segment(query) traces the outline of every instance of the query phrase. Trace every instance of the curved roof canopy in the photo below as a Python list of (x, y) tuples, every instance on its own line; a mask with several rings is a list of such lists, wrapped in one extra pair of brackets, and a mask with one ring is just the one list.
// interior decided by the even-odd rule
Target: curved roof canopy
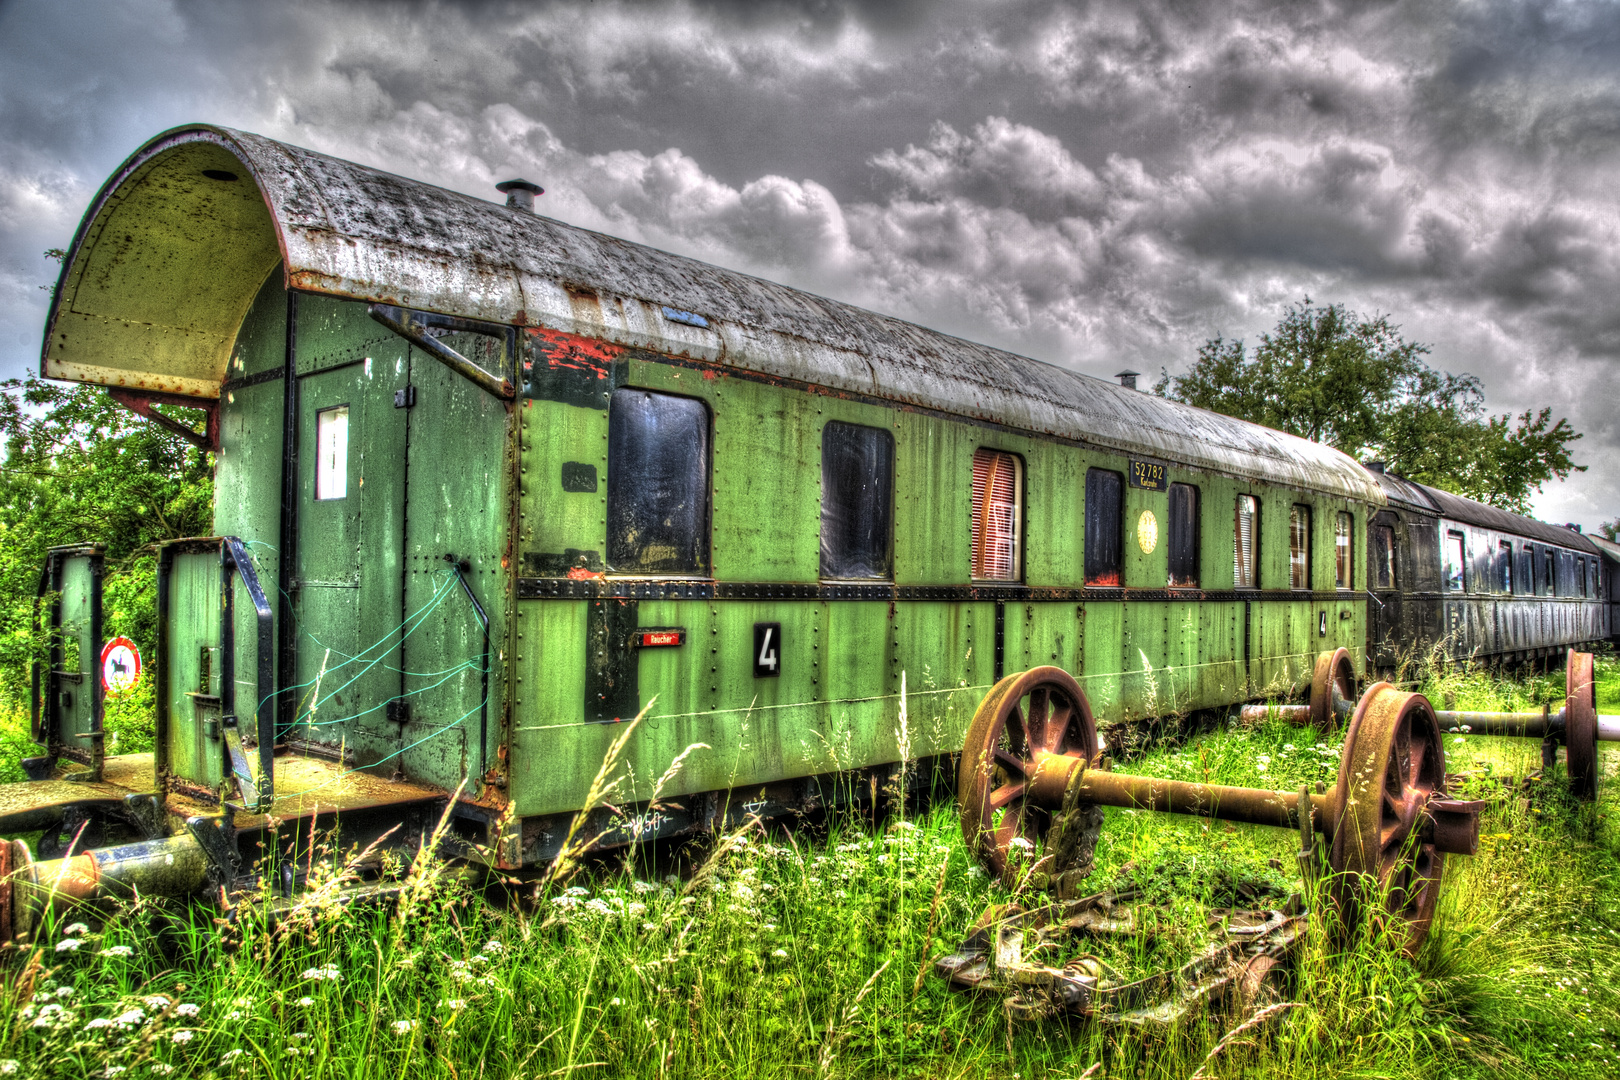
[(64, 266), (46, 337), (41, 371), (50, 377), (216, 399), (238, 328), (259, 287), (279, 263), (289, 288), (507, 324), (541, 326), (695, 358), (1235, 475), (1381, 503), (1381, 490), (1354, 460), (1328, 447), (728, 270), (253, 135), (219, 127), (193, 126), (165, 132), (135, 153), (106, 184), (88, 210)]

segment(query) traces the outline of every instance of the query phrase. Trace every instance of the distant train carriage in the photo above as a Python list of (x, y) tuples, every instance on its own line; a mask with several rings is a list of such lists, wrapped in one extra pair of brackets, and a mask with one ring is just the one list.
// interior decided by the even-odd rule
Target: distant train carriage
[(1374, 666), (1386, 668), (1439, 646), (1444, 656), (1456, 660), (1523, 661), (1563, 656), (1568, 648), (1607, 639), (1612, 628), (1601, 552), (1590, 538), (1573, 529), (1551, 525), (1387, 473), (1380, 464), (1368, 467), (1381, 486), (1389, 504), (1372, 517), (1367, 542), (1369, 588), (1374, 602), (1369, 613), (1369, 653)]
[(517, 183), (506, 207), (225, 128), (189, 127), (164, 134), (134, 154), (95, 199), (66, 259), (42, 358), (46, 376), (102, 384), (133, 409), (170, 401), (206, 409), (209, 423), (191, 436), (216, 451), (216, 538), (170, 544), (161, 559), (158, 742), (155, 759), (101, 759), (51, 692), (42, 693), (40, 777), (58, 776), (70, 758), (101, 774), (107, 808), (120, 792), (147, 793), (172, 822), (234, 804), (233, 837), (258, 837), (268, 817), (392, 816), (454, 798), (459, 826), (509, 867), (551, 857), (625, 720), (647, 714), (624, 753), (634, 778), (619, 798), (637, 802), (685, 747), (703, 743), (663, 791), (675, 803), (643, 835), (705, 827), (735, 791), (751, 813), (817, 805), (832, 796), (832, 775), (881, 774), (903, 757), (953, 753), (982, 694), (1004, 673), (1053, 664), (1074, 674), (1105, 721), (1221, 706), (1300, 685), (1320, 653), (1342, 646), (1365, 666), (1368, 518), (1386, 502), (1377, 481), (1336, 450), (756, 279), (552, 221), (529, 211), (535, 187)]

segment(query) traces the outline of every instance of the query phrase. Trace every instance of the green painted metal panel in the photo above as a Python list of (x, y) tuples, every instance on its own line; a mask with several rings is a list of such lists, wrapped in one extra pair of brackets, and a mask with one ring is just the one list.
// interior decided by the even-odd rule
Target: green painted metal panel
[(168, 655), (157, 659), (167, 667), (169, 729), (164, 750), (169, 774), (198, 787), (217, 790), (223, 778), (223, 748), (220, 731), (221, 711), (220, 615), (221, 611), (220, 564), (217, 552), (175, 553), (169, 579), (170, 626)]
[(713, 520), (713, 575), (718, 579), (770, 582), (815, 581), (820, 572), (821, 446), (823, 427), (830, 419), (888, 428), (889, 411), (842, 401), (783, 392), (782, 388), (738, 379), (713, 380), (711, 406), (714, 419)]
[[(510, 558), (515, 470), (511, 426), (514, 407), (494, 397), (419, 350), (410, 351), (410, 380), (416, 387), (416, 405), (408, 410), (408, 487), (404, 528), (404, 594), (406, 613), (424, 612), (403, 642), (403, 692), (410, 700), (410, 719), (401, 732), (400, 769), (410, 779), (449, 788), (481, 776), (502, 736), (509, 601)], [(471, 601), (451, 574), (446, 554), (467, 562), (467, 583), (490, 619), (491, 647), (487, 702), (483, 692), (484, 633)], [(479, 343), (462, 340), (473, 335), (445, 335), (446, 343), (470, 356)], [(583, 652), (583, 634), (574, 646)]]
[(992, 432), (915, 413), (900, 412), (896, 418), (896, 507), (895, 572), (897, 584), (965, 584), (970, 578), (971, 465), (973, 450)]
[(975, 710), (993, 682), (994, 638), (994, 604), (915, 601), (895, 605), (895, 665), (906, 673), (910, 738), (913, 757), (959, 751)]
[(94, 730), (94, 680), (100, 678), (99, 659), (101, 644), (93, 638), (91, 622), (93, 578), (90, 556), (79, 555), (63, 557), (61, 569), (60, 626), (62, 645), (62, 672), (80, 672), (78, 679), (66, 674), (59, 676), (60, 696), (56, 712), (58, 736), (63, 744), (88, 752), (93, 746), (83, 735)]
[[(220, 401), (220, 445), (215, 457), (214, 534), (242, 538), (274, 609), (279, 571), (279, 527), (284, 386), (280, 377), (225, 390)], [(234, 381), (283, 371), (286, 342), (286, 296), (278, 270), (265, 281), (237, 336), (227, 376)], [(237, 697), (239, 711), (250, 722), (261, 701), (257, 683), (257, 624), (252, 605), (238, 584), (235, 605)]]
[[(1083, 580), (1085, 474), (1089, 457), (1060, 444), (1033, 442), (1025, 447), (1026, 529), (1025, 556), (1025, 581), (1034, 586), (1067, 587)], [(965, 536), (966, 517), (957, 531)]]
[[(600, 572), (605, 551), (607, 478), (607, 411), (535, 399), (524, 399), (519, 407), (521, 508), (519, 546), (522, 561), (518, 572), (532, 576), (560, 576), (570, 569)], [(564, 483), (565, 466), (569, 472), (571, 491)], [(591, 470), (588, 486), (583, 480), (585, 469)]]
[(279, 265), (264, 280), (239, 328), (232, 348), (226, 376), (228, 382), (281, 370), (285, 366), (286, 321), (287, 304), (282, 269)]

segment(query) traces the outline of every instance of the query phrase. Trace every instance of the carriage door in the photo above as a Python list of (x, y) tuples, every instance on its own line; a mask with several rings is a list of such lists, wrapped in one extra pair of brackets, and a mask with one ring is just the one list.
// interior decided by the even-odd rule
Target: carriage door
[(431, 340), (433, 351), (414, 345), (410, 351), (410, 375), (414, 398), (407, 412), (407, 503), (405, 520), (404, 607), (413, 621), (401, 651), (403, 706), (399, 713), (401, 773), (410, 779), (453, 790), (465, 778), (473, 792), (498, 739), (501, 695), (499, 655), (507, 609), (505, 557), (512, 504), (511, 462), (506, 441), (512, 419), (511, 404), (452, 365), (465, 360), (480, 372), (512, 377), (512, 336), (508, 328), (415, 314), (413, 318)]
[(101, 544), (50, 548), (40, 579), (34, 617), (35, 635), (43, 634), (44, 657), (34, 662), (32, 739), (46, 748), (46, 759), (31, 759), (25, 765), (33, 779), (43, 779), (50, 764), (64, 758), (87, 765), (99, 780), (103, 755), (102, 728), (103, 695), (99, 672), (103, 554)]
[(391, 308), (374, 319), (362, 305), (302, 297), (299, 306), (299, 496), (297, 534), (295, 681), (289, 742), (321, 756), (338, 757), (350, 767), (451, 789), (482, 772), (496, 689), (487, 626), (498, 634), (504, 617), (503, 569), (510, 488), (504, 435), (510, 421), (507, 403), (455, 368), (458, 361), (510, 376), (510, 330)]
[(395, 393), (408, 387), (408, 347), (366, 317), (364, 306), (301, 298), (299, 309), (300, 348), (298, 394), (299, 477), (296, 564), (293, 587), (295, 679), (288, 700), (292, 715), (282, 720), (289, 745), (357, 767), (385, 765), (398, 754), (398, 733), (391, 721), (401, 691), (401, 560), (405, 498), (405, 409)]

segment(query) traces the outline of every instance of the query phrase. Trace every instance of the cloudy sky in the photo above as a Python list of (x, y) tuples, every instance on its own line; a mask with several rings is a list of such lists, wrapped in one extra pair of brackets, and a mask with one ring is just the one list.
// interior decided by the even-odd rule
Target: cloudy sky
[(1497, 412), (1550, 404), (1584, 433), (1577, 459), (1591, 468), (1536, 500), (1540, 516), (1593, 526), (1620, 513), (1620, 6), (1609, 2), (1218, 3), (1201, 0), (1063, 4), (1042, 0), (801, 2), (474, 4), (0, 0), (0, 375), (37, 365), (52, 247), (66, 246), (90, 197), (121, 160), (160, 129), (195, 120), (235, 126), (493, 199), (493, 182), (520, 174), (547, 186), (540, 209), (554, 217), (750, 272), (1105, 377), (1127, 366), (1149, 373), (1184, 368), (1207, 337), (1256, 337), (1302, 296), (1389, 315), (1445, 369), (1480, 375)]

